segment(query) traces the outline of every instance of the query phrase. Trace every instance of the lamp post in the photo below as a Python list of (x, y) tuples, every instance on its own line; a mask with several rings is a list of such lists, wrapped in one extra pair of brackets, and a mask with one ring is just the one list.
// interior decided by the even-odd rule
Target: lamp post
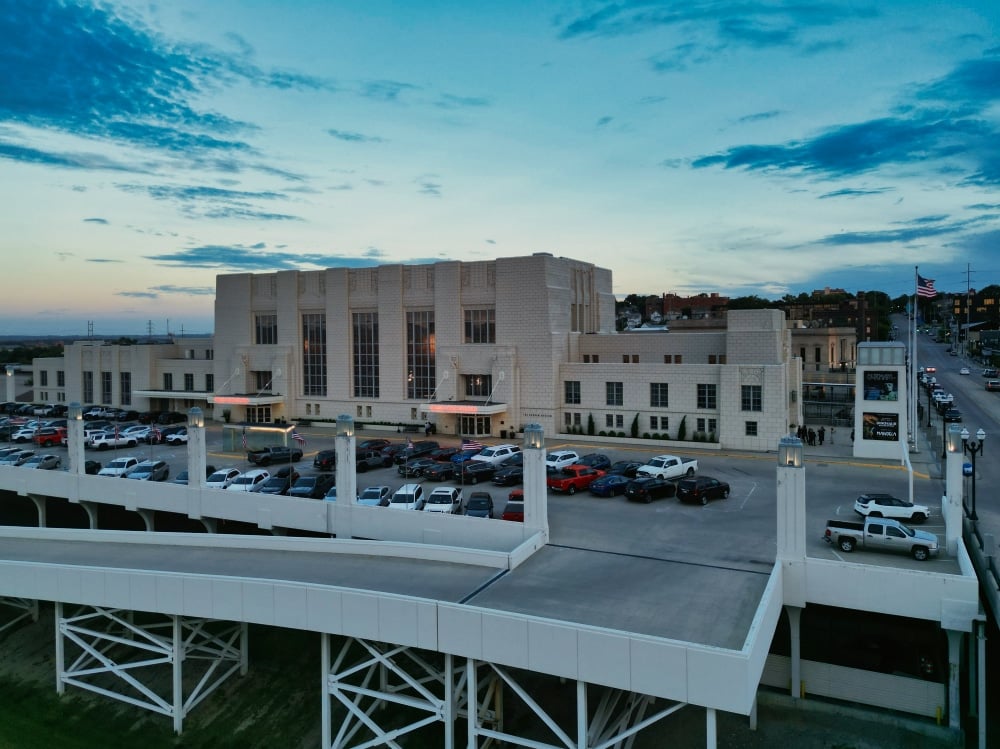
[(943, 411), (941, 414), (942, 426), (942, 451), (941, 458), (945, 460), (947, 453), (947, 438), (946, 434), (947, 424), (944, 415)]
[(525, 525), (533, 529), (538, 529), (548, 537), (549, 527), (547, 512), (547, 494), (545, 461), (546, 455), (544, 432), (541, 424), (533, 423), (525, 426), (523, 446), (523, 473)]
[(927, 389), (928, 403), (927, 411), (928, 413), (928, 421), (927, 426), (929, 429), (932, 425), (931, 419), (932, 403), (932, 392), (930, 388)]
[(978, 520), (976, 509), (976, 463), (977, 455), (982, 454), (986, 435), (985, 431), (981, 428), (976, 431), (976, 440), (969, 440), (969, 433), (967, 429), (963, 428), (961, 433), (963, 449), (963, 453), (970, 456), (972, 464), (972, 489), (971, 493), (972, 501), (972, 506), (970, 518), (974, 522)]

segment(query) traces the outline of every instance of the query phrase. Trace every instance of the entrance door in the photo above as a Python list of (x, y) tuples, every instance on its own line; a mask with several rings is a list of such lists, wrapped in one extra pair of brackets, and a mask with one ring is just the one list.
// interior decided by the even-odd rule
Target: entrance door
[(491, 416), (459, 416), (459, 434), (465, 436), (488, 436), (492, 434)]

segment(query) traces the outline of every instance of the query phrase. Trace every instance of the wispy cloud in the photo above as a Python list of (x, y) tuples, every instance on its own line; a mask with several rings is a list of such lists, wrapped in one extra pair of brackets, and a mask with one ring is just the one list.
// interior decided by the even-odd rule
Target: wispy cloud
[(482, 108), (490, 106), (491, 102), (487, 97), (458, 96), (445, 93), (441, 95), (435, 103), (435, 106), (447, 109), (470, 108)]
[(382, 143), (383, 139), (381, 137), (365, 135), (360, 133), (335, 129), (328, 129), (326, 132), (333, 137), (340, 140), (348, 142), (365, 143)]
[(144, 256), (149, 260), (165, 266), (238, 271), (256, 271), (301, 269), (321, 267), (369, 267), (379, 263), (372, 257), (351, 257), (309, 252), (300, 252), (268, 250), (266, 244), (258, 243), (254, 245), (205, 245), (171, 252)]
[(819, 199), (842, 198), (852, 198), (869, 196), (887, 193), (892, 191), (892, 188), (871, 188), (867, 189), (855, 188), (846, 188), (825, 193), (819, 196)]
[(256, 202), (282, 200), (287, 199), (283, 193), (271, 191), (246, 191), (204, 186), (151, 185), (129, 184), (119, 184), (119, 188), (127, 192), (145, 194), (157, 200), (169, 201), (177, 204), (180, 211), (191, 218), (204, 218), (211, 219), (226, 218), (249, 219), (273, 221), (296, 221), (301, 219), (295, 215), (262, 210), (255, 205)]
[(125, 262), (119, 259), (105, 258), (87, 258), (86, 262), (102, 264), (115, 264), (122, 263)]
[(817, 244), (830, 246), (884, 244), (909, 244), (928, 239), (939, 239), (946, 236), (957, 236), (984, 223), (985, 219), (975, 218), (949, 221), (947, 216), (935, 215), (917, 218), (903, 223), (897, 228), (867, 231), (843, 232), (820, 238)]
[(83, 222), (87, 223), (91, 223), (105, 225), (109, 223), (106, 219), (96, 217), (87, 218), (83, 219)]
[(359, 91), (360, 95), (368, 98), (386, 102), (398, 102), (403, 94), (417, 90), (416, 86), (402, 82), (386, 80), (379, 80), (377, 81), (369, 81), (361, 84)]
[(114, 294), (118, 296), (130, 298), (155, 299), (160, 295), (147, 291), (121, 291)]
[(611, 116), (601, 116), (597, 121), (595, 126), (599, 129), (608, 125), (615, 119)]
[(737, 119), (737, 123), (742, 124), (746, 124), (769, 120), (779, 117), (782, 113), (780, 110), (771, 110), (765, 112), (755, 113), (743, 116)]

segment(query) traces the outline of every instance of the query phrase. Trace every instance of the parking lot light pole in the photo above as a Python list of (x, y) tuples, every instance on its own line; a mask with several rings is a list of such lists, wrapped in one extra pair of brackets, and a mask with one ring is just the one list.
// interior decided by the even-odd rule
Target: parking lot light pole
[(16, 400), (16, 388), (15, 377), (16, 367), (13, 365), (6, 365), (6, 401), (13, 404)]
[(942, 428), (942, 449), (941, 458), (945, 459), (947, 455), (947, 438), (946, 433), (947, 427), (947, 423), (945, 419), (944, 412), (941, 412)]
[(928, 415), (928, 421), (927, 426), (929, 429), (932, 425), (931, 417), (932, 407), (932, 393), (929, 387), (927, 391), (928, 399), (928, 409), (927, 407)]
[(982, 454), (986, 435), (985, 431), (981, 428), (976, 431), (976, 440), (969, 440), (969, 433), (967, 429), (963, 428), (961, 434), (962, 439), (963, 453), (971, 457), (972, 466), (971, 499), (972, 499), (970, 519), (974, 522), (978, 521), (976, 506), (976, 465), (977, 455)]
[(332, 526), (328, 525), (328, 530), (339, 538), (350, 539), (353, 535), (353, 513), (357, 500), (357, 492), (355, 422), (350, 414), (342, 414), (336, 417), (335, 466), (336, 501), (328, 512), (328, 523), (333, 519)]

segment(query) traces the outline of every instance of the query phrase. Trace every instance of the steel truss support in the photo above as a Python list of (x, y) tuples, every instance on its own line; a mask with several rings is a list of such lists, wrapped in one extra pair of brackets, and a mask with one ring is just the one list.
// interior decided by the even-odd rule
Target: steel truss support
[(3, 615), (0, 619), (0, 633), (13, 627), (29, 617), (32, 621), (37, 621), (39, 614), (39, 605), (37, 600), (8, 597), (0, 597), (0, 611)]
[(140, 613), (97, 607), (79, 607), (67, 616), (63, 604), (56, 602), (57, 692), (62, 693), (66, 685), (78, 687), (173, 718), (174, 731), (180, 734), (184, 717), (234, 673), (246, 674), (247, 667), (247, 625), (216, 620)]
[[(400, 749), (400, 737), (439, 722), (443, 733), (437, 744), (447, 749), (462, 745), (482, 749), (499, 745), (528, 747), (532, 749), (631, 749), (637, 734), (681, 709), (686, 703), (665, 702), (654, 697), (595, 686), (578, 680), (561, 687), (566, 692), (553, 698), (555, 677), (512, 671), (496, 665), (472, 659), (456, 663), (455, 656), (346, 637), (335, 654), (331, 635), (321, 636), (321, 654), (323, 682), (322, 749), (365, 749), (384, 746)], [(504, 731), (505, 709), (517, 707), (519, 725), (531, 734), (519, 735)], [(543, 701), (556, 709), (575, 704), (573, 720), (552, 716)], [(456, 721), (465, 721), (465, 739), (456, 743)], [(334, 710), (338, 703), (344, 712)]]

